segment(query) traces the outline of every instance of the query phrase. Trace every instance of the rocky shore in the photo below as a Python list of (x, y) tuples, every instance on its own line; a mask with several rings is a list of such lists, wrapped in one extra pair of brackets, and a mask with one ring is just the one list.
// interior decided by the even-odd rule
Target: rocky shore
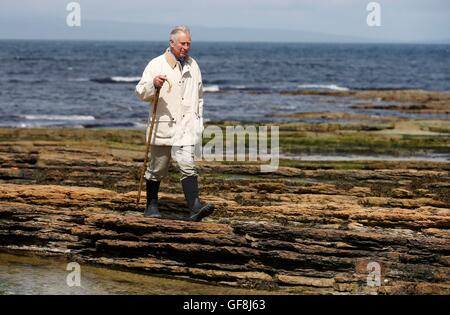
[[(357, 109), (375, 109), (394, 110), (407, 113), (426, 114), (450, 114), (450, 92), (440, 92), (416, 90), (365, 90), (357, 91), (353, 90), (345, 91), (333, 91), (311, 90), (299, 90), (295, 91), (282, 92), (283, 94), (294, 95), (322, 95), (327, 96), (350, 97), (367, 101), (369, 103), (353, 105), (352, 108)], [(393, 103), (388, 105), (382, 104), (373, 104), (380, 101)]]
[[(143, 161), (144, 144), (142, 130), (76, 129), (6, 129), (0, 131), (0, 251), (25, 255), (62, 256), (82, 263), (148, 274), (154, 274), (234, 287), (262, 289), (280, 293), (332, 294), (450, 294), (450, 162), (425, 161), (304, 161), (300, 159), (282, 159), (276, 173), (261, 174), (257, 163), (219, 162), (199, 162), (202, 198), (217, 205), (217, 211), (201, 223), (184, 221), (187, 212), (177, 173), (173, 164), (169, 177), (162, 185), (161, 202), (162, 220), (143, 217), (144, 197), (139, 208), (135, 207), (139, 168)], [(330, 154), (352, 153), (393, 154), (406, 157), (412, 154), (450, 154), (449, 121), (390, 118), (361, 122), (359, 117), (347, 117), (357, 122), (287, 123), (280, 125), (281, 153), (294, 155), (299, 153)], [(314, 113), (334, 119), (343, 113)], [(377, 279), (377, 265), (381, 270)]]

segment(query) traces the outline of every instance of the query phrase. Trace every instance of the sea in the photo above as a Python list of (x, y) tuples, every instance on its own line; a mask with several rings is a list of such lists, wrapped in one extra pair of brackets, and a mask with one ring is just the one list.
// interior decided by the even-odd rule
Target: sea
[[(273, 117), (279, 114), (310, 112), (335, 111), (375, 115), (394, 115), (414, 118), (418, 115), (386, 110), (351, 109), (351, 106), (362, 101), (347, 97), (338, 97), (322, 95), (290, 95), (283, 92), (301, 90), (341, 91), (375, 89), (421, 89), (435, 91), (450, 91), (450, 45), (380, 44), (338, 44), (193, 42), (190, 54), (197, 60), (202, 71), (204, 87), (204, 119), (211, 122), (229, 120), (243, 122), (281, 121), (293, 118)], [(83, 41), (0, 40), (0, 127), (67, 127), (90, 128), (145, 128), (149, 113), (149, 106), (136, 97), (134, 90), (148, 62), (164, 52), (168, 46), (167, 42)], [(450, 119), (449, 115), (419, 115), (423, 118)]]

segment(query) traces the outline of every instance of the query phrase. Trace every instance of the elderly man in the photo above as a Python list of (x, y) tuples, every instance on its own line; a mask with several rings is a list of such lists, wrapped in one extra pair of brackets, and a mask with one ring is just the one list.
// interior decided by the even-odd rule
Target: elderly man
[(197, 172), (194, 162), (194, 147), (201, 139), (201, 134), (203, 130), (203, 97), (201, 72), (197, 63), (189, 54), (191, 39), (189, 27), (184, 26), (177, 26), (170, 32), (170, 46), (164, 54), (150, 61), (145, 69), (141, 79), (136, 88), (136, 93), (141, 100), (153, 103), (159, 89), (159, 96), (153, 135), (148, 135), (150, 129), (147, 129), (147, 137), (151, 136), (151, 147), (148, 167), (145, 174), (147, 189), (147, 204), (144, 215), (151, 217), (161, 217), (158, 207), (158, 193), (161, 180), (167, 176), (171, 155), (176, 162), (181, 173), (181, 183), (190, 213), (190, 220), (199, 221), (213, 212), (214, 208), (212, 204), (201, 204), (198, 191)]

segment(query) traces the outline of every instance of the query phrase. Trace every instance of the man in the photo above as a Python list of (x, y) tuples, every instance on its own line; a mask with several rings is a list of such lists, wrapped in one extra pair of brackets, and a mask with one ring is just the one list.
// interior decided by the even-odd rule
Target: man
[(167, 176), (171, 155), (176, 160), (178, 167), (181, 172), (181, 183), (190, 213), (190, 220), (199, 221), (213, 212), (214, 208), (212, 204), (202, 205), (199, 199), (197, 172), (194, 162), (194, 147), (201, 139), (201, 134), (203, 130), (203, 90), (201, 73), (198, 64), (189, 54), (191, 39), (189, 27), (183, 26), (177, 26), (170, 33), (170, 46), (164, 54), (150, 61), (136, 87), (136, 93), (141, 100), (153, 103), (154, 98), (159, 89), (159, 96), (153, 135), (148, 135), (150, 129), (147, 129), (147, 137), (151, 136), (151, 147), (148, 167), (145, 174), (147, 189), (147, 204), (144, 215), (150, 217), (161, 217), (158, 207), (158, 193), (161, 180)]

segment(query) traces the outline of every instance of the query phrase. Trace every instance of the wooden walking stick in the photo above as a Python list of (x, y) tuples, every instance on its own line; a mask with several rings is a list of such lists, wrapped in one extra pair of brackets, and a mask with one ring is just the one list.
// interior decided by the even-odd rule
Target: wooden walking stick
[(143, 184), (144, 176), (147, 166), (148, 161), (148, 157), (150, 150), (150, 145), (152, 137), (153, 131), (156, 115), (157, 106), (160, 92), (160, 88), (158, 88), (155, 94), (155, 97), (153, 107), (152, 118), (151, 122), (150, 129), (146, 143), (145, 155), (144, 162), (141, 172), (138, 193), (137, 197), (136, 206), (137, 207), (139, 206), (140, 198), (141, 193)]

